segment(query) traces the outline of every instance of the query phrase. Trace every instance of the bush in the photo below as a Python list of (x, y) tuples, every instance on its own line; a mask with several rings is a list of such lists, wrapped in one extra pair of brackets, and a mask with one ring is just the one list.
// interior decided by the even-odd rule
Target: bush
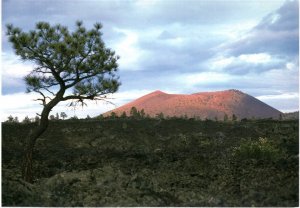
[(279, 149), (268, 140), (268, 138), (264, 137), (258, 137), (260, 138), (256, 141), (246, 140), (242, 140), (241, 144), (237, 147), (234, 148), (233, 153), (234, 157), (238, 158), (239, 159), (246, 160), (250, 159), (263, 160), (276, 161), (279, 157), (280, 152)]

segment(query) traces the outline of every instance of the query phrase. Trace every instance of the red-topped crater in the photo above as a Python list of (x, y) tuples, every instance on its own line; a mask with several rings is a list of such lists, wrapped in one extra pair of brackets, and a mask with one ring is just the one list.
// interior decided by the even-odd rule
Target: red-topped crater
[(231, 90), (211, 92), (201, 92), (188, 95), (182, 94), (168, 94), (159, 90), (152, 92), (120, 107), (106, 113), (103, 115), (107, 116), (114, 112), (118, 115), (121, 115), (124, 111), (128, 115), (130, 115), (130, 111), (133, 106), (140, 110), (144, 109), (145, 113), (153, 117), (162, 112), (166, 116), (174, 117), (175, 116), (179, 117), (183, 116), (199, 118), (203, 119), (207, 118), (212, 119), (218, 118), (219, 119), (223, 119), (226, 113), (230, 118), (234, 113), (239, 119), (246, 118), (278, 118), (281, 112), (257, 99), (238, 90), (231, 89)]

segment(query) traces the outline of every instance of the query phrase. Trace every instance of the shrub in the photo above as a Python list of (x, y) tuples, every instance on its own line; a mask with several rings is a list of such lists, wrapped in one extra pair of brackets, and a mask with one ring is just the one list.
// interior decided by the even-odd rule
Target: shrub
[(258, 141), (251, 141), (243, 140), (240, 146), (234, 148), (233, 154), (236, 158), (244, 160), (245, 159), (267, 160), (276, 161), (278, 158), (280, 152), (279, 151), (266, 137), (259, 137)]

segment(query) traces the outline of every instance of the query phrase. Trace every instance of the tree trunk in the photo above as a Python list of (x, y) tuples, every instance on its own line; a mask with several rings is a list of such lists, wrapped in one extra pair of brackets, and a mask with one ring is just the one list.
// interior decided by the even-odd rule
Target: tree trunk
[(42, 123), (42, 121), (39, 126), (32, 132), (29, 135), (26, 142), (25, 150), (23, 158), (22, 171), (22, 176), (24, 180), (30, 183), (33, 183), (33, 159), (32, 161), (33, 152), (36, 141), (42, 133), (46, 130), (48, 125), (48, 120), (46, 123)]
[(22, 176), (24, 180), (30, 183), (33, 183), (33, 177), (32, 162), (33, 146), (29, 148), (26, 148), (24, 155), (22, 167)]
[(65, 91), (65, 88), (61, 88), (54, 99), (52, 99), (49, 103), (44, 106), (41, 116), (40, 122), (38, 126), (34, 131), (29, 134), (26, 143), (25, 150), (23, 158), (22, 171), (22, 178), (26, 181), (30, 183), (33, 183), (33, 178), (34, 180), (33, 173), (33, 152), (36, 141), (45, 131), (47, 129), (49, 122), (49, 114), (53, 107), (57, 105), (62, 99)]

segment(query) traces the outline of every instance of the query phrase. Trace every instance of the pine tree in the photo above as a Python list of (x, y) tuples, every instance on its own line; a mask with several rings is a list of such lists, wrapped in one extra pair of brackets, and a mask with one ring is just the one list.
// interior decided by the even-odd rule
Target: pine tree
[(59, 116), (63, 118), (63, 120), (68, 117), (66, 113), (65, 112), (61, 112), (60, 114), (61, 115)]
[(121, 113), (121, 118), (126, 118), (127, 116), (125, 111), (123, 111), (122, 115)]
[(159, 119), (164, 119), (164, 114), (161, 112), (155, 116)]
[(111, 117), (112, 118), (116, 118), (117, 116), (118, 115), (114, 112), (111, 112), (110, 118)]
[(59, 120), (59, 114), (57, 112), (55, 118), (57, 120)]
[(232, 121), (236, 121), (237, 119), (237, 117), (234, 113), (232, 116)]
[(10, 115), (7, 120), (6, 122), (13, 123), (14, 121), (14, 120), (13, 116)]
[(29, 117), (27, 115), (22, 122), (23, 123), (27, 124), (30, 123), (31, 123), (31, 121)]
[(15, 53), (25, 61), (30, 61), (34, 63), (35, 67), (24, 79), (27, 86), (27, 92), (34, 92), (41, 96), (35, 100), (42, 102), (43, 108), (40, 117), (40, 123), (37, 127), (28, 137), (25, 148), (25, 152), (22, 173), (23, 179), (29, 182), (33, 182), (32, 165), (32, 156), (34, 147), (37, 139), (44, 133), (48, 126), (49, 121), (48, 117), (50, 112), (59, 102), (66, 101), (70, 101), (70, 106), (85, 105), (85, 100), (107, 100), (107, 95), (116, 92), (120, 84), (116, 75), (118, 67), (117, 62), (118, 58), (112, 50), (106, 47), (102, 39), (102, 34), (100, 30), (103, 26), (97, 22), (92, 30), (87, 30), (83, 25), (81, 21), (77, 21), (75, 31), (71, 32), (65, 27), (59, 24), (52, 26), (46, 22), (38, 22), (35, 29), (28, 32), (24, 32), (19, 28), (12, 25), (7, 25), (7, 35), (13, 46)]
[(19, 123), (18, 117), (15, 117), (14, 120), (15, 123)]
[(141, 119), (142, 118), (146, 117), (145, 116), (145, 112), (143, 108), (140, 112)]
[(40, 117), (39, 116), (35, 116), (34, 121), (34, 122), (39, 123), (40, 121)]
[(228, 121), (228, 116), (225, 112), (224, 119), (225, 122)]
[(137, 109), (135, 109), (137, 108), (133, 106), (130, 111), (130, 116), (134, 118), (138, 118), (140, 114), (139, 113)]

